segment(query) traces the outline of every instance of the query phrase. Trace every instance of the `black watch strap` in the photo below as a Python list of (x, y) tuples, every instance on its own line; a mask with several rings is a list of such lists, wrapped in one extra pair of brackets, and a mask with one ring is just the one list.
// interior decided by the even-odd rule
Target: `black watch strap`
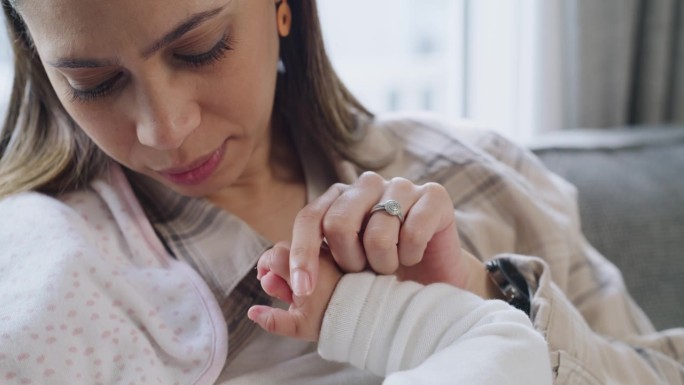
[(512, 262), (505, 258), (498, 258), (486, 262), (485, 266), (489, 276), (502, 293), (509, 304), (524, 312), (529, 316), (530, 314), (530, 295), (527, 283), (523, 276)]

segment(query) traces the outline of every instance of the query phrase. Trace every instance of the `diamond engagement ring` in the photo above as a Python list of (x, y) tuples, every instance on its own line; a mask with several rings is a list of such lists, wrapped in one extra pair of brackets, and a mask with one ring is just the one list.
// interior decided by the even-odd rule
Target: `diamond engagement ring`
[(371, 209), (370, 214), (372, 214), (378, 211), (384, 210), (388, 214), (392, 216), (396, 216), (400, 221), (403, 225), (404, 219), (401, 206), (398, 201), (392, 200), (388, 200), (383, 203), (380, 203), (376, 205)]

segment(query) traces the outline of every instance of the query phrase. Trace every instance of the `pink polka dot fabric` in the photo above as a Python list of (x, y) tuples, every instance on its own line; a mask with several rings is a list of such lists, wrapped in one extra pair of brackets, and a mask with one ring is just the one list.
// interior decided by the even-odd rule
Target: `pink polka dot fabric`
[(0, 384), (213, 384), (221, 371), (227, 352), (226, 325), (219, 307), (208, 288), (196, 272), (186, 265), (169, 257), (145, 217), (120, 169), (115, 165), (106, 177), (97, 181), (88, 189), (56, 199), (30, 191), (0, 201)]

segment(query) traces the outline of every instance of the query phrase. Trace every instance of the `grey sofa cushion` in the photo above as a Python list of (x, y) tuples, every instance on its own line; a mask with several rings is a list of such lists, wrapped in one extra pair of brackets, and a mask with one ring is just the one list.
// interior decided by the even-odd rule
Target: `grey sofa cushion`
[(532, 149), (550, 169), (578, 187), (580, 213), (583, 230), (589, 242), (622, 270), (628, 288), (634, 298), (651, 318), (657, 328), (682, 327), (684, 321), (684, 127), (638, 128), (626, 130), (597, 131), (585, 130), (555, 134), (532, 145)]

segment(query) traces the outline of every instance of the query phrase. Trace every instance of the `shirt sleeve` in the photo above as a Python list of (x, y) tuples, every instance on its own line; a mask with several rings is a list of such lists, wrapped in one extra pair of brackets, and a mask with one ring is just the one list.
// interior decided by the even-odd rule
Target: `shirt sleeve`
[(684, 384), (684, 328), (656, 332), (646, 316), (629, 295), (619, 270), (587, 242), (581, 232), (574, 187), (547, 170), (534, 155), (498, 136), (489, 136), (477, 144), (502, 164), (502, 173), (522, 187), (526, 193), (522, 198), (517, 198), (517, 209), (530, 219), (524, 231), (515, 231), (522, 240), (528, 234), (528, 241), (517, 241), (516, 252), (540, 258), (507, 255), (500, 253), (496, 257), (510, 257), (525, 275), (533, 292), (531, 317), (535, 328), (546, 337), (556, 384)]
[(424, 286), (414, 282), (399, 282), (392, 276), (377, 276), (367, 273), (345, 275), (338, 285), (330, 302), (322, 325), (319, 352), (323, 358), (334, 361), (346, 362), (386, 378), (384, 384), (455, 383), (482, 384), (551, 384), (551, 374), (545, 342), (540, 334), (533, 329), (529, 319), (524, 313), (499, 300), (484, 300), (470, 293), (445, 284), (435, 284)]
[(684, 328), (658, 332), (625, 334), (621, 336), (604, 334), (592, 329), (592, 323), (598, 324), (612, 322), (616, 324), (616, 329), (625, 328), (624, 321), (634, 316), (628, 312), (635, 306), (624, 291), (624, 287), (620, 281), (604, 281), (603, 294), (597, 295), (594, 300), (602, 303), (606, 310), (583, 315), (551, 279), (550, 270), (545, 262), (537, 258), (508, 255), (501, 256), (511, 258), (521, 270), (527, 271), (528, 282), (535, 287), (532, 303), (532, 320), (535, 328), (543, 334), (547, 341), (556, 384), (604, 384), (609, 383), (632, 384), (682, 384), (684, 377), (684, 365), (681, 358), (684, 351)]

